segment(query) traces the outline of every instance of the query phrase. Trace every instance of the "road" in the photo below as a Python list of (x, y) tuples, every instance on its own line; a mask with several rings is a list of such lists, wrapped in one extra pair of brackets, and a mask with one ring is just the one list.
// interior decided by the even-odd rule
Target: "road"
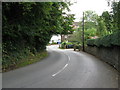
[(117, 88), (118, 86), (118, 72), (113, 68), (107, 64), (95, 57), (91, 55), (81, 51), (80, 52), (76, 52), (71, 49), (67, 50), (61, 50), (60, 48), (59, 50), (57, 45), (52, 45), (54, 46), (47, 46), (47, 49), (49, 53), (49, 56), (41, 61), (15, 70), (4, 73), (3, 74), (3, 88)]

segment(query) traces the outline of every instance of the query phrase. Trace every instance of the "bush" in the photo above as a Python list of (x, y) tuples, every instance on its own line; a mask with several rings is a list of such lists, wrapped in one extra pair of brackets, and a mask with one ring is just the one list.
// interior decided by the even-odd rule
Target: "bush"
[(72, 45), (74, 43), (70, 42), (67, 42), (66, 45)]
[(21, 56), (20, 57), (20, 53), (16, 53), (15, 56), (11, 56), (7, 55), (6, 58), (7, 59), (4, 58), (2, 58), (6, 60), (3, 60), (2, 63), (2, 72), (10, 71), (11, 70), (21, 67), (34, 63), (39, 61), (48, 56), (48, 55), (47, 51), (44, 51), (38, 52), (35, 54), (34, 54), (28, 50), (26, 50), (26, 52), (28, 55), (24, 55), (24, 57), (22, 54), (25, 54), (24, 50), (22, 53), (21, 51)]
[(116, 46), (114, 45), (119, 46), (120, 46), (120, 37), (119, 39), (120, 35), (120, 32), (117, 32), (110, 35), (107, 35), (103, 37), (95, 39), (88, 39), (87, 41), (87, 45), (90, 46), (95, 46), (99, 47), (102, 46), (107, 47)]
[(116, 33), (111, 36), (114, 38), (111, 38), (111, 44), (114, 45), (120, 46), (120, 32)]
[(66, 42), (62, 42), (61, 45), (61, 49), (64, 49), (65, 48)]
[(93, 46), (94, 46), (94, 41), (96, 40), (92, 39), (88, 39), (87, 42), (88, 45)]

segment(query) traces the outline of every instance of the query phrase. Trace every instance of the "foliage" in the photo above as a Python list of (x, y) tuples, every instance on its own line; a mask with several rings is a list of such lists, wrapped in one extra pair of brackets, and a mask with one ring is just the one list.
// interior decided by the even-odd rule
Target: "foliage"
[[(96, 24), (97, 24), (98, 15), (94, 11), (91, 11), (91, 10), (85, 11), (85, 15), (84, 18), (85, 20), (84, 20), (85, 25), (84, 25), (84, 29), (85, 29), (84, 31), (85, 31), (85, 39), (91, 38), (90, 37), (92, 37), (96, 35)], [(85, 41), (86, 41), (86, 40)]]
[(113, 29), (113, 18), (111, 14), (107, 11), (106, 11), (102, 13), (102, 16), (99, 16), (98, 20), (97, 18), (97, 34), (99, 37), (111, 34), (111, 32), (112, 34), (114, 30)]
[(115, 31), (115, 32), (120, 31), (120, 1), (116, 2), (113, 2), (112, 4), (112, 8), (113, 10), (112, 9), (113, 17), (113, 23)]
[(114, 33), (110, 35), (107, 35), (103, 37), (96, 39), (91, 39), (87, 40), (87, 45), (101, 47), (102, 46), (107, 47), (116, 46), (120, 46), (120, 37), (119, 39), (120, 35), (120, 32), (116, 32), (118, 33)]
[[(63, 21), (61, 19), (62, 25), (62, 29), (61, 27), (62, 31), (59, 33), (61, 36), (61, 37), (65, 36), (63, 35), (72, 34), (74, 31), (73, 27), (72, 24), (73, 26), (73, 21), (75, 18), (74, 19), (74, 14), (67, 14), (69, 15), (64, 15), (63, 18), (64, 18)], [(63, 39), (63, 38), (61, 38), (61, 42), (65, 41)]]
[(96, 29), (96, 23), (94, 22), (84, 22), (85, 24), (84, 29), (86, 30), (95, 28), (93, 29)]
[(62, 42), (61, 45), (60, 49), (61, 47), (61, 49), (65, 49), (66, 43), (67, 42)]
[(81, 45), (80, 42), (76, 41), (71, 41), (67, 42), (65, 41), (61, 43), (61, 47), (59, 48), (63, 49), (70, 48), (74, 48), (74, 46), (79, 47)]
[(73, 45), (73, 43), (71, 42), (67, 42), (65, 41), (61, 43), (61, 49), (65, 49), (68, 45)]
[(72, 45), (74, 43), (70, 42), (67, 42), (66, 45)]
[(76, 41), (81, 42), (82, 41), (81, 36), (82, 33), (81, 30), (78, 29), (77, 31), (76, 29), (68, 40), (71, 41)]
[[(2, 61), (3, 66), (16, 65), (17, 63), (21, 58), (26, 56), (30, 54), (31, 53), (35, 54), (38, 52), (43, 51), (50, 40), (52, 35), (60, 33), (64, 31), (64, 32), (68, 32), (68, 30), (71, 30), (71, 26), (72, 21), (69, 22), (70, 18), (74, 16), (68, 16), (64, 17), (63, 14), (66, 15), (66, 13), (63, 13), (63, 10), (68, 9), (68, 4), (63, 2), (3, 2), (2, 5), (3, 10), (2, 11), (2, 18), (3, 26), (2, 24), (3, 33), (2, 31), (3, 41), (2, 45), (3, 49), (3, 63)], [(65, 24), (63, 26), (63, 20)]]
[(101, 47), (99, 46), (110, 47), (115, 45), (120, 46), (120, 38), (119, 40), (120, 34), (120, 1), (117, 2), (112, 2), (112, 11), (110, 12), (106, 11), (102, 13), (102, 16), (99, 16), (98, 20), (97, 18), (97, 35), (102, 38), (100, 38), (93, 40), (95, 39), (87, 40), (87, 45), (96, 46)]
[[(18, 62), (14, 65), (15, 64), (11, 64), (11, 62), (9, 62), (10, 64), (3, 65), (3, 72), (4, 72), (14, 69), (28, 65), (39, 61), (48, 56), (48, 55), (47, 51), (42, 51), (44, 52), (39, 52), (35, 54), (35, 55), (30, 52), (28, 56), (26, 56), (20, 60), (18, 60)], [(13, 58), (14, 58), (14, 57), (13, 56)], [(11, 59), (10, 58), (10, 60), (11, 60)], [(8, 59), (8, 61), (9, 61), (9, 60)]]
[(97, 32), (98, 36), (101, 36), (99, 37), (111, 34), (115, 32), (119, 32), (120, 30), (120, 1), (117, 2), (113, 1), (112, 2), (112, 11), (110, 12), (107, 11), (103, 12), (101, 16), (99, 16), (99, 18), (97, 20)]
[(112, 15), (109, 15), (111, 14), (107, 11), (106, 11), (102, 13), (102, 17), (106, 27), (106, 29), (108, 32), (112, 32), (113, 28), (112, 21), (113, 23), (112, 19)]
[(85, 41), (87, 39), (91, 39), (89, 38), (96, 36), (96, 29), (94, 28), (90, 28), (92, 29), (88, 29), (84, 31), (85, 36), (84, 34), (85, 37)]
[[(85, 17), (84, 15), (85, 20), (84, 31), (85, 42), (86, 44), (86, 40), (91, 38), (92, 37), (96, 36), (97, 34), (97, 28), (96, 27), (98, 16), (94, 11), (92, 11), (88, 10), (90, 11), (85, 11)], [(73, 33), (69, 39), (69, 41), (79, 41), (82, 45), (82, 27), (79, 28), (74, 31), (76, 32), (73, 32)], [(82, 22), (80, 22), (80, 25), (82, 25)]]
[(85, 17), (84, 15), (85, 22), (96, 22), (94, 23), (98, 22), (96, 21), (98, 17), (98, 16), (94, 11), (88, 10), (89, 11), (85, 11)]
[(97, 20), (97, 34), (99, 37), (107, 35), (106, 32), (106, 28), (105, 23), (101, 15)]
[(87, 41), (87, 45), (91, 46), (95, 46), (94, 45), (95, 40), (93, 39), (88, 39)]
[(62, 34), (67, 35), (68, 34), (72, 34), (74, 30), (72, 24), (73, 26), (73, 21), (75, 18), (74, 19), (74, 14), (69, 14), (65, 16), (63, 16), (64, 20), (62, 21), (63, 31), (59, 33), (62, 35)]

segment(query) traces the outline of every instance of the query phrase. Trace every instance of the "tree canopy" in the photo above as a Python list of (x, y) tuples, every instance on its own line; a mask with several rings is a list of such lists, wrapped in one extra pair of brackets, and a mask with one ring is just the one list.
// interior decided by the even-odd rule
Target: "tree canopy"
[[(64, 12), (62, 11), (70, 9), (68, 7), (69, 4), (62, 2), (3, 2), (2, 5), (3, 10), (2, 11), (2, 23), (3, 21), (2, 29), (3, 35), (2, 33), (3, 44), (2, 42), (3, 50), (3, 65), (4, 65), (9, 62), (8, 61), (12, 64), (15, 62), (17, 62), (17, 59), (21, 56), (25, 54), (26, 56), (26, 51), (29, 51), (33, 53), (41, 51), (45, 49), (53, 34), (58, 34), (62, 33), (63, 34), (67, 34), (70, 30), (71, 32), (72, 26), (71, 26), (73, 19), (73, 15), (68, 15)], [(16, 59), (14, 61), (10, 61), (10, 60), (14, 60), (12, 58)], [(25, 53), (21, 55), (21, 52)]]

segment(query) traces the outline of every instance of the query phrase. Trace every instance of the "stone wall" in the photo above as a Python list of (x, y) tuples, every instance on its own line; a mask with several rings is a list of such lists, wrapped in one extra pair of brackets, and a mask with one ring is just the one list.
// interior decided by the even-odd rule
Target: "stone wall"
[(101, 47), (91, 46), (87, 46), (85, 49), (85, 51), (97, 57), (111, 65), (115, 68), (120, 71), (120, 47), (116, 46), (112, 47)]

